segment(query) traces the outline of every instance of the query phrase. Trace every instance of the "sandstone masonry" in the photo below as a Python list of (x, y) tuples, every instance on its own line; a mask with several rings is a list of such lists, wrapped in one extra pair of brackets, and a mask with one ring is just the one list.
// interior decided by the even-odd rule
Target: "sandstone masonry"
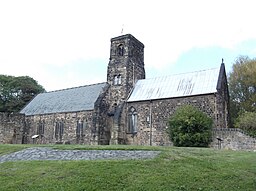
[(15, 114), (0, 113), (0, 142), (1, 144), (5, 143), (12, 144), (19, 144), (23, 143), (23, 138), (27, 132), (24, 132), (24, 125), (25, 115)]
[[(229, 99), (226, 74), (224, 64), (222, 62), (220, 69), (198, 72), (185, 75), (177, 75), (173, 82), (169, 82), (170, 77), (164, 78), (158, 78), (154, 79), (154, 83), (159, 85), (159, 87), (148, 84), (145, 78), (144, 59), (144, 45), (132, 35), (128, 34), (117, 37), (111, 39), (110, 55), (107, 72), (107, 82), (41, 94), (37, 96), (21, 111), (22, 115), (15, 115), (9, 116), (6, 114), (0, 114), (0, 143), (23, 143), (46, 144), (50, 143), (61, 144), (86, 144), (90, 145), (105, 144), (159, 145), (172, 145), (166, 132), (169, 117), (182, 105), (189, 104), (198, 108), (212, 118), (216, 129), (222, 129), (222, 136), (225, 141), (232, 140), (228, 142), (223, 142), (223, 148), (240, 149), (245, 149), (240, 143), (244, 141), (246, 145), (252, 142), (245, 134), (236, 134), (231, 138), (227, 135), (229, 124)], [(214, 131), (212, 147), (216, 147), (216, 137), (221, 135)], [(181, 91), (176, 95), (175, 91)], [(238, 139), (233, 137), (242, 137)]]

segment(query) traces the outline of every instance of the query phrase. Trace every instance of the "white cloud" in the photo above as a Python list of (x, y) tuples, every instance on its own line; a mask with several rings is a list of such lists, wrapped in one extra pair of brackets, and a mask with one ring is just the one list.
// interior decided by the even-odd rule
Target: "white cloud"
[[(24, 75), (35, 76), (47, 89), (51, 89), (66, 85), (62, 80), (67, 73), (55, 75), (59, 72), (49, 74), (47, 67), (51, 65), (61, 67), (69, 67), (74, 76), (79, 75), (72, 70), (72, 64), (79, 59), (88, 60), (96, 59), (108, 61), (110, 42), (110, 38), (119, 35), (124, 24), (124, 33), (131, 33), (145, 44), (145, 65), (150, 68), (163, 68), (174, 63), (182, 53), (194, 47), (200, 47), (217, 46), (231, 49), (241, 42), (249, 39), (256, 38), (256, 28), (254, 24), (254, 1), (248, 0), (221, 1), (189, 0), (173, 1), (165, 0), (157, 1), (149, 0), (141, 1), (131, 0), (127, 1), (113, 0), (107, 1), (103, 0), (85, 1), (74, 0), (70, 1), (46, 0), (42, 1), (26, 0), (20, 0), (0, 1), (0, 61), (1, 73), (13, 75)], [(72, 85), (76, 81), (73, 77), (67, 86)], [(84, 81), (93, 81), (87, 78), (85, 73)], [(102, 79), (101, 76), (94, 79)], [(54, 76), (59, 76), (58, 80)]]

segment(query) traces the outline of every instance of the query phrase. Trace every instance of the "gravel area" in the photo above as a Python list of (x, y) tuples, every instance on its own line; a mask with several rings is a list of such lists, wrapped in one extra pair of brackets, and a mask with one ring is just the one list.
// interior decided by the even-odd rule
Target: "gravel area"
[(9, 161), (17, 161), (40, 160), (103, 160), (101, 159), (109, 160), (113, 159), (117, 160), (136, 159), (151, 159), (157, 156), (160, 152), (161, 151), (141, 151), (137, 150), (133, 151), (117, 150), (58, 150), (50, 148), (44, 147), (37, 147), (35, 148), (30, 148), (26, 149), (6, 155), (0, 156), (0, 163), (6, 162)]

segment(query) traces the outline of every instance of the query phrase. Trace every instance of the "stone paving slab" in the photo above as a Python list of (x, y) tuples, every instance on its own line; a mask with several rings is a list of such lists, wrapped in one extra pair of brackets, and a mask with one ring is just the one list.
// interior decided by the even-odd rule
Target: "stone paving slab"
[(34, 148), (30, 148), (26, 149), (6, 155), (0, 156), (0, 163), (6, 162), (9, 161), (18, 161), (41, 160), (100, 160), (104, 159), (107, 160), (111, 160), (115, 159), (116, 160), (139, 159), (151, 159), (155, 157), (159, 154), (160, 154), (160, 151), (141, 151), (137, 150), (133, 151), (115, 150), (58, 150), (50, 148), (44, 147), (36, 147)]

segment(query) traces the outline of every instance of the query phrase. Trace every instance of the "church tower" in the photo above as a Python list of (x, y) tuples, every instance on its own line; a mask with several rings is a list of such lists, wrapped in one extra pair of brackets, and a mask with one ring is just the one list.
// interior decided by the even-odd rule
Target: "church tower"
[(110, 86), (111, 91), (110, 92), (110, 97), (117, 105), (126, 100), (129, 94), (133, 88), (137, 80), (141, 79), (145, 79), (144, 60), (144, 45), (134, 37), (130, 34), (120, 36), (111, 39), (110, 60), (108, 65), (107, 80)]
[(111, 39), (110, 58), (108, 66), (107, 77), (107, 81), (110, 86), (108, 91), (109, 109), (109, 115), (111, 123), (110, 125), (110, 144), (116, 144), (120, 143), (119, 139), (120, 140), (125, 138), (120, 138), (120, 134), (123, 130), (125, 125), (123, 111), (125, 103), (133, 88), (138, 79), (145, 79), (144, 58), (144, 45), (133, 36), (130, 33), (125, 35), (119, 36)]

